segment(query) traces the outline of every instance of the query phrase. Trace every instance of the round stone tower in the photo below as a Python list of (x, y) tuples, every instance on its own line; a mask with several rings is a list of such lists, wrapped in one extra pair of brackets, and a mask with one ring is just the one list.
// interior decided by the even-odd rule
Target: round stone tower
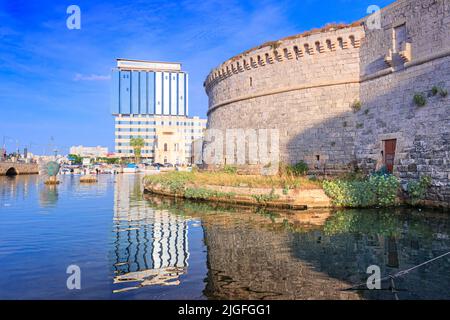
[(264, 44), (231, 58), (210, 72), (203, 85), (209, 98), (208, 125), (211, 129), (279, 129), (280, 162), (295, 163), (301, 160), (306, 161), (311, 169), (321, 170), (325, 167), (328, 172), (346, 170), (354, 163), (354, 124), (352, 107), (359, 104), (359, 83), (360, 69), (359, 48), (364, 35), (364, 28), (358, 23), (350, 25), (330, 25), (323, 28)]

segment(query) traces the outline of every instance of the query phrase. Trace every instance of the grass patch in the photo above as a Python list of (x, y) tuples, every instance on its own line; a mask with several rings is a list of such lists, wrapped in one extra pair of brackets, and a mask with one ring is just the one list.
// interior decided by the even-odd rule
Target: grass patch
[(184, 196), (189, 199), (205, 199), (203, 200), (214, 198), (224, 198), (231, 199), (235, 197), (237, 195), (233, 192), (222, 192), (205, 188), (195, 188), (187, 187), (184, 193)]
[(174, 171), (153, 175), (144, 176), (144, 184), (151, 185), (159, 185), (163, 188), (173, 193), (182, 193), (188, 187), (197, 188), (201, 188), (207, 185), (227, 186), (234, 187), (265, 188), (298, 189), (314, 189), (321, 188), (321, 183), (318, 181), (312, 181), (306, 177), (296, 175), (287, 173), (283, 173), (273, 176), (251, 175), (240, 175), (235, 173), (223, 172), (207, 172), (197, 171), (189, 172)]
[(275, 194), (275, 192), (273, 188), (269, 194), (262, 194), (252, 195), (253, 198), (259, 203), (263, 203), (276, 200), (279, 199), (279, 195)]

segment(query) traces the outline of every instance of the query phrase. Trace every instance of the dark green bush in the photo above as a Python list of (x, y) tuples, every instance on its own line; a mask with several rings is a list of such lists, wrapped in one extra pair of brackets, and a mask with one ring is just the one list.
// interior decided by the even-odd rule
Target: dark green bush
[(360, 207), (383, 206), (391, 206), (396, 204), (397, 193), (399, 186), (399, 181), (395, 176), (389, 175), (373, 175), (363, 180), (331, 180), (323, 182), (323, 187), (326, 194), (331, 198), (334, 205), (345, 207)]
[(380, 176), (383, 175), (390, 175), (390, 173), (385, 165), (383, 165), (379, 170), (375, 171), (372, 175)]
[(295, 176), (301, 176), (306, 175), (309, 169), (307, 164), (303, 161), (300, 161), (294, 165), (291, 165), (287, 167), (287, 171)]
[(418, 180), (420, 181), (412, 181), (408, 182), (407, 187), (407, 192), (411, 200), (412, 204), (417, 204), (420, 200), (424, 199), (426, 192), (429, 188), (431, 185), (432, 179), (428, 176), (423, 176)]

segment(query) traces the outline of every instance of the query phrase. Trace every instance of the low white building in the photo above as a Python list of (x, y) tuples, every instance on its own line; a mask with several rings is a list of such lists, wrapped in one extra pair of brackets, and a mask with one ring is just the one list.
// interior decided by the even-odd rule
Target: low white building
[(82, 157), (106, 157), (108, 154), (108, 148), (99, 146), (93, 147), (88, 147), (80, 145), (78, 146), (72, 146), (70, 149), (70, 154), (74, 154), (79, 156)]

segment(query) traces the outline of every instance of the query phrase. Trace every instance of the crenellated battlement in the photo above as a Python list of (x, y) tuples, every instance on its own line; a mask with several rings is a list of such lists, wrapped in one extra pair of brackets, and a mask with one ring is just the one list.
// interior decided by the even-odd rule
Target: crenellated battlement
[(286, 61), (295, 60), (302, 64), (304, 58), (322, 54), (325, 54), (353, 48), (359, 48), (364, 36), (364, 27), (359, 23), (355, 23), (351, 25), (329, 25), (321, 29), (318, 29), (278, 40), (279, 41), (272, 41), (246, 51), (229, 59), (216, 68), (211, 71), (204, 82), (204, 87), (208, 93), (210, 88), (219, 82), (236, 74), (278, 63), (282, 63)]

